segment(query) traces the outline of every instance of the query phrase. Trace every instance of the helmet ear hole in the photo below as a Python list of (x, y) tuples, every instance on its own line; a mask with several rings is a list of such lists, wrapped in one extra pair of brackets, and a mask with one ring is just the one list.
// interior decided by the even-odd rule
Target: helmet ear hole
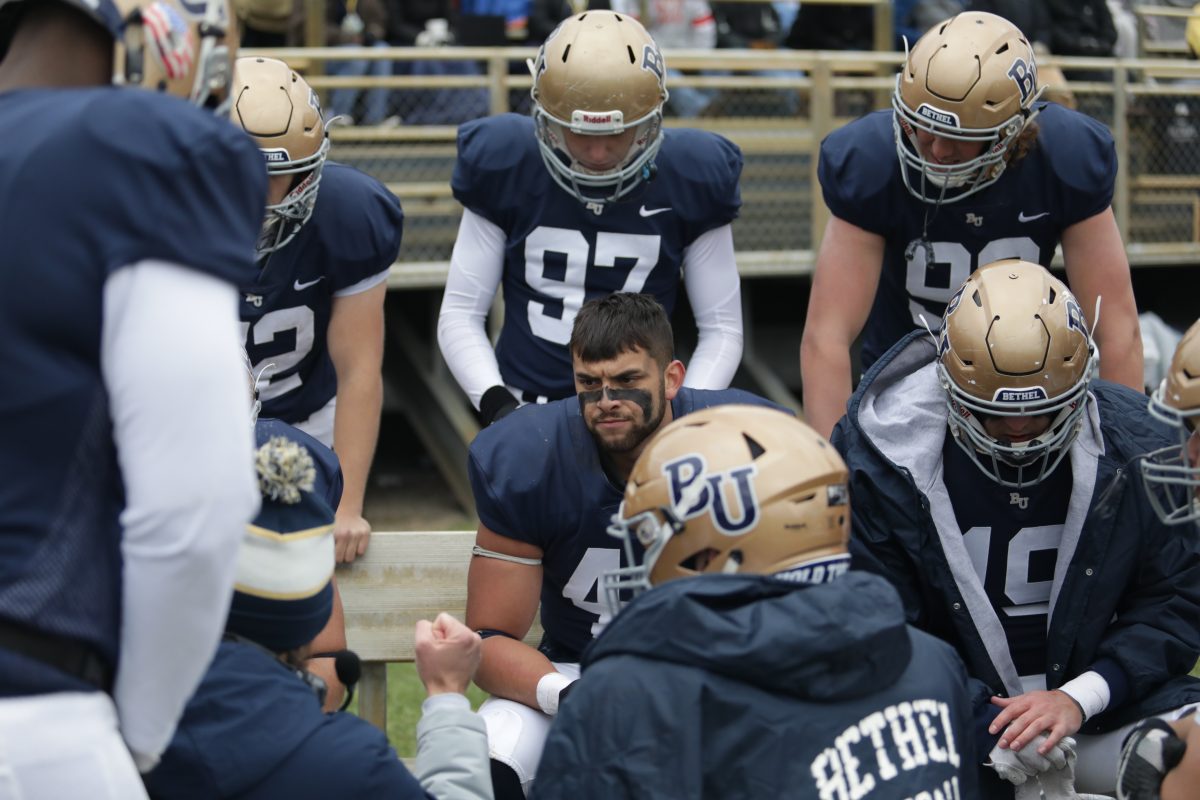
[(757, 441), (749, 435), (744, 433), (743, 438), (749, 450), (751, 459), (757, 459), (766, 452), (765, 448)]

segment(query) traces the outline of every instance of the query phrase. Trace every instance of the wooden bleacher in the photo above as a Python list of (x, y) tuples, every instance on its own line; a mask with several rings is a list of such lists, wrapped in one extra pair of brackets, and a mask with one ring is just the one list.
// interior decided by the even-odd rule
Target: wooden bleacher
[[(420, 619), (431, 619), (444, 610), (464, 620), (468, 568), (475, 531), (449, 531), (445, 532), (373, 532), (367, 553), (351, 564), (339, 566), (336, 576), (345, 611), (345, 622), (348, 645), (363, 661), (362, 677), (357, 691), (359, 715), (386, 732), (387, 712), (387, 663), (414, 661), (414, 625)], [(541, 626), (536, 623), (525, 641), (535, 646), (541, 638)]]

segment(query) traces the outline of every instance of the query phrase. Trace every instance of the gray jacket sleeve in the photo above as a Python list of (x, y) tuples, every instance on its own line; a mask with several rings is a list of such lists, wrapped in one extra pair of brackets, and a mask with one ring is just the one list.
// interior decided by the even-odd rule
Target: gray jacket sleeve
[(446, 694), (429, 697), (422, 705), (422, 717), (417, 726), (417, 750), (415, 773), (423, 789), (438, 800), (489, 800), (493, 797), (486, 729), (483, 719), (472, 711), (464, 695)]

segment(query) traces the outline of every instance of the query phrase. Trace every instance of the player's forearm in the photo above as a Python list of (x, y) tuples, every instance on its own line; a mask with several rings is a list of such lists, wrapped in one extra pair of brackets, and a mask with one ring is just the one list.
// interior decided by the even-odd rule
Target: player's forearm
[(1100, 325), (1096, 333), (1096, 340), (1100, 353), (1100, 378), (1125, 385), (1138, 391), (1144, 391), (1143, 345), (1136, 316), (1131, 321), (1124, 318), (1120, 319), (1106, 320), (1102, 313)]
[(383, 394), (381, 373), (377, 370), (362, 370), (360, 374), (351, 373), (344, 378), (339, 373), (334, 434), (334, 446), (343, 472), (344, 488), (338, 512), (362, 515), (367, 481), (378, 437)]
[(736, 267), (731, 225), (724, 225), (701, 235), (686, 250), (684, 260), (685, 286), (698, 328), (698, 342), (685, 378), (685, 385), (692, 388), (709, 389), (723, 389), (728, 387), (740, 363), (743, 349), (743, 328), (740, 280)]
[(490, 694), (522, 703), (534, 709), (539, 709), (536, 692), (538, 681), (545, 675), (555, 671), (551, 662), (539, 651), (523, 642), (501, 636), (493, 636), (484, 640), (482, 661), (475, 677), (475, 683)]
[(114, 694), (124, 736), (141, 769), (148, 769), (168, 742), (182, 709), (201, 678), (217, 646), (232, 592), (238, 544), (259, 503), (252, 469), (252, 432), (244, 372), (240, 366), (235, 289), (197, 271), (163, 262), (143, 262), (116, 272), (104, 287), (105, 320), (101, 335), (101, 368), (109, 398), (114, 441), (121, 467), (126, 504), (121, 517), (123, 562), (120, 657)]
[(506, 233), (495, 224), (465, 208), (452, 254), (437, 326), (437, 338), (444, 359), (452, 374), (475, 408), (479, 410), (481, 397), (491, 387), (503, 384), (496, 358), (485, 328), (485, 320), (502, 279)]
[(847, 402), (851, 394), (851, 366), (848, 346), (842, 346), (820, 341), (814, 336), (805, 335), (802, 341), (800, 358), (803, 396), (803, 410), (806, 421), (822, 436), (829, 438), (838, 420), (844, 415)]

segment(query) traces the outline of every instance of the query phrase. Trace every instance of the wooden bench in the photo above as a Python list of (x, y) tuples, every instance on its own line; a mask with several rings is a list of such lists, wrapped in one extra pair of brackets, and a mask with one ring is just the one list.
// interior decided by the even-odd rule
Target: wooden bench
[[(410, 662), (414, 660), (414, 624), (421, 619), (433, 620), (442, 610), (464, 620), (468, 566), (476, 531), (449, 531), (445, 532), (373, 532), (367, 554), (351, 564), (339, 566), (336, 575), (345, 610), (347, 643), (362, 659), (362, 677), (357, 691), (359, 715), (386, 732), (387, 708), (387, 686), (386, 665), (390, 662)], [(536, 623), (525, 641), (535, 646), (541, 638), (541, 626)]]

